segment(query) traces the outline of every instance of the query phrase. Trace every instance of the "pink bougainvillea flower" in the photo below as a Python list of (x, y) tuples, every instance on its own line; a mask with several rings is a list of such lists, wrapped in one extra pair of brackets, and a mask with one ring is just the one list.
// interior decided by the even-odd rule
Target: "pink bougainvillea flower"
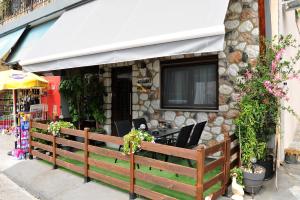
[(276, 70), (276, 65), (277, 65), (276, 61), (272, 61), (271, 70), (271, 71), (273, 75)]
[(276, 75), (275, 73), (274, 80), (276, 81), (280, 81), (281, 79), (280, 74), (278, 72)]
[(278, 62), (279, 62), (282, 57), (285, 50), (283, 47), (282, 49), (280, 49), (277, 53), (275, 57), (275, 61)]
[(247, 69), (245, 73), (245, 78), (248, 80), (252, 79), (252, 75), (253, 76), (251, 72)]

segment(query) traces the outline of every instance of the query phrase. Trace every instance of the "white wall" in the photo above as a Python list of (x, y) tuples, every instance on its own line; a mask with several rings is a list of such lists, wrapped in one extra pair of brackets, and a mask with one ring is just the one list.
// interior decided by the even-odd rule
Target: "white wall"
[[(285, 35), (292, 34), (295, 39), (297, 40), (297, 44), (300, 44), (300, 34), (296, 24), (295, 11), (285, 11), (281, 8), (280, 3), (281, 5), (281, 0), (271, 0), (270, 6), (271, 8), (271, 17), (272, 31), (272, 35), (281, 35), (279, 34)], [(284, 111), (281, 116), (281, 158), (285, 157), (284, 156), (284, 149), (289, 147), (293, 140), (296, 132), (299, 131), (300, 124), (298, 120), (291, 114), (286, 111)], [(290, 100), (284, 105), (291, 106), (296, 112), (296, 113), (300, 114), (300, 96), (299, 92), (300, 86), (300, 80), (294, 80), (292, 81), (288, 81), (287, 85), (289, 89), (289, 96)], [(296, 49), (287, 49), (286, 54), (285, 54), (287, 58), (296, 54)], [(296, 66), (295, 65), (296, 69), (300, 69), (300, 62)]]

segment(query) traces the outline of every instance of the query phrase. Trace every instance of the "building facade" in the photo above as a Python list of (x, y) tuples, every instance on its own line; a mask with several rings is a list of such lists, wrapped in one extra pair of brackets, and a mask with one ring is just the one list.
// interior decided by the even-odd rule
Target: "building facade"
[[(224, 132), (234, 133), (235, 127), (233, 122), (239, 113), (236, 105), (239, 95), (236, 90), (237, 80), (241, 79), (239, 72), (249, 64), (255, 67), (259, 53), (259, 39), (260, 35), (259, 22), (259, 0), (230, 0), (224, 21), (225, 35), (223, 50), (200, 53), (190, 53), (170, 56), (154, 57), (147, 59), (139, 59), (135, 61), (121, 62), (92, 66), (99, 68), (101, 79), (104, 83), (106, 94), (104, 107), (106, 119), (104, 127), (108, 134), (115, 134), (113, 128), (113, 122), (117, 120), (145, 117), (151, 127), (157, 127), (161, 121), (171, 122), (174, 128), (202, 121), (208, 121), (200, 141), (207, 144), (224, 140)], [(52, 10), (43, 13), (53, 13), (52, 20), (55, 16), (59, 17), (66, 7), (70, 7), (74, 4), (80, 7), (80, 1), (69, 3), (65, 1), (58, 6), (58, 1), (54, 1), (56, 5), (56, 11)], [(41, 19), (48, 20), (41, 16), (37, 17), (37, 13), (30, 19), (20, 18), (17, 24), (20, 28)], [(9, 23), (1, 29), (3, 34), (13, 29)], [(47, 52), (47, 46), (44, 47)]]

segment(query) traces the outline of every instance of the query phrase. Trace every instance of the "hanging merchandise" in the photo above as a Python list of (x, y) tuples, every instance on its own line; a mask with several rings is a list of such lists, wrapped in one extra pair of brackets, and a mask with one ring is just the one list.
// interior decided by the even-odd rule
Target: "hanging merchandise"
[(40, 97), (41, 97), (40, 93), (40, 89), (24, 89), (20, 90), (16, 90), (18, 91), (17, 94), (17, 113), (20, 112), (29, 112), (30, 110), (30, 106), (32, 105), (39, 104), (40, 102)]
[(12, 151), (12, 155), (16, 157), (18, 159), (25, 159), (27, 154), (29, 150), (29, 138), (30, 120), (30, 114), (20, 113), (19, 112), (17, 127), (14, 129), (16, 140), (15, 150)]
[(12, 126), (14, 121), (13, 114), (13, 96), (12, 91), (8, 90), (3, 90), (5, 91), (0, 91), (0, 131), (3, 133), (9, 133), (9, 130)]

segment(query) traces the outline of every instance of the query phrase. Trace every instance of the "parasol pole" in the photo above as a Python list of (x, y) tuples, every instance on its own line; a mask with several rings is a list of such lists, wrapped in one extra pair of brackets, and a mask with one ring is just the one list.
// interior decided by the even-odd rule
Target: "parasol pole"
[(16, 126), (17, 125), (16, 120), (16, 90), (15, 89), (11, 90), (13, 91), (13, 116), (14, 124), (12, 125)]

